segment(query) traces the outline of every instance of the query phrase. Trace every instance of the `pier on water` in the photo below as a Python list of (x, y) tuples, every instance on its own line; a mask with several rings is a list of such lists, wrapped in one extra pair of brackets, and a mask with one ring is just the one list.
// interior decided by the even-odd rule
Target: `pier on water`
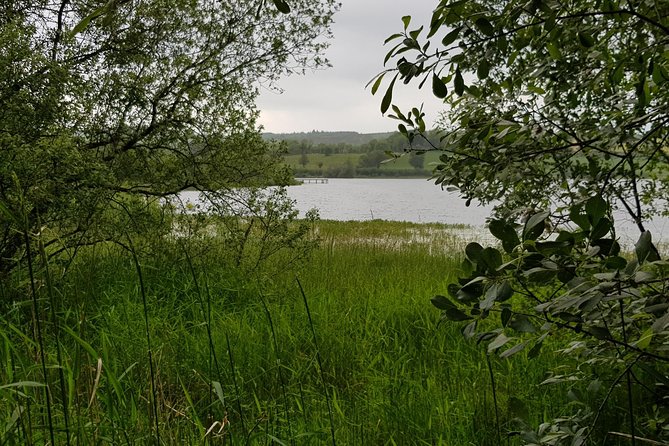
[(303, 184), (327, 184), (328, 182), (328, 178), (296, 178), (296, 182), (297, 181)]

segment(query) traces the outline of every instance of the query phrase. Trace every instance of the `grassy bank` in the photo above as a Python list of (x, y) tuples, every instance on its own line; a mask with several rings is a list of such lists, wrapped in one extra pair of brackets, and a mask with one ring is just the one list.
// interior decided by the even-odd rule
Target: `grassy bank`
[[(139, 253), (138, 260), (114, 245), (83, 250), (64, 280), (36, 271), (33, 280), (37, 300), (31, 301), (29, 275), (19, 274), (2, 288), (0, 408), (4, 422), (1, 439), (2, 444), (46, 444), (53, 437), (57, 444), (152, 444), (159, 438), (161, 444), (388, 444), (497, 445), (496, 414), (489, 370), (484, 351), (462, 338), (456, 325), (438, 325), (439, 314), (428, 301), (456, 278), (461, 247), (456, 227), (381, 222), (321, 222), (314, 226), (313, 235), (321, 240), (320, 246), (300, 268), (281, 270), (282, 258), (262, 275), (233, 268), (216, 245), (206, 241), (198, 251), (167, 245), (161, 256), (146, 258)], [(496, 386), (498, 414), (503, 431), (514, 430), (513, 419), (522, 414), (535, 423), (559, 414), (564, 388), (536, 385), (556, 359), (549, 351), (539, 361), (530, 362), (521, 354), (505, 361), (493, 359), (490, 363)], [(516, 445), (518, 438), (504, 439)]]

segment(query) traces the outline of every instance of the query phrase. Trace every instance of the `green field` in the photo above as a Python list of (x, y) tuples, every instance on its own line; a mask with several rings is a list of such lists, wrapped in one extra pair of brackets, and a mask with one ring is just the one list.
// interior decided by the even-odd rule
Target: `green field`
[[(43, 319), (52, 321), (42, 327), (51, 398), (48, 403), (57, 444), (91, 444), (151, 444), (157, 435), (163, 444), (200, 444), (210, 439), (213, 444), (332, 444), (351, 445), (384, 444), (497, 445), (494, 402), (485, 352), (474, 343), (464, 341), (456, 325), (439, 325), (439, 314), (428, 301), (456, 278), (462, 244), (457, 227), (380, 222), (320, 222), (312, 228), (312, 234), (321, 244), (301, 265), (288, 269), (280, 256), (260, 273), (247, 274), (230, 266), (214, 239), (202, 244), (200, 252), (181, 250), (176, 242), (157, 257), (140, 258), (141, 283), (132, 256), (113, 245), (82, 250), (66, 280), (56, 280), (51, 289), (40, 280), (37, 291)], [(16, 302), (2, 312), (0, 412), (6, 425), (0, 438), (3, 444), (47, 443), (49, 438), (43, 372), (32, 327), (29, 298), (11, 293), (27, 288), (26, 281), (3, 285), (3, 302)], [(541, 361), (530, 362), (521, 354), (508, 361), (492, 359), (502, 431), (515, 430), (519, 399), (526, 402), (522, 411), (535, 425), (563, 409), (563, 387), (538, 386), (547, 367), (556, 365), (557, 356), (547, 351)], [(146, 325), (152, 347), (150, 364)]]
[(350, 153), (326, 155), (318, 153), (306, 154), (307, 163), (302, 166), (302, 155), (288, 155), (284, 156), (285, 161), (298, 175), (306, 173), (311, 176), (334, 177), (332, 176), (353, 177), (382, 176), (395, 176), (399, 173), (403, 176), (416, 176), (427, 177), (432, 169), (431, 164), (438, 162), (439, 152), (431, 152), (424, 154), (425, 160), (423, 170), (418, 170), (409, 164), (409, 157), (405, 156), (395, 159), (391, 159), (375, 167), (359, 168), (359, 162), (363, 154), (357, 153)]

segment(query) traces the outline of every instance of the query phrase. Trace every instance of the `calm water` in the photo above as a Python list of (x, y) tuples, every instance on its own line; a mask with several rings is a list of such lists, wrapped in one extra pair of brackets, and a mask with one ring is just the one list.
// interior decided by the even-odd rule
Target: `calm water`
[[(447, 192), (432, 182), (422, 179), (330, 179), (327, 184), (306, 184), (288, 187), (288, 194), (295, 202), (302, 215), (311, 208), (319, 209), (320, 218), (342, 221), (380, 219), (421, 223), (433, 222), (452, 224), (464, 223), (481, 229), (490, 213), (490, 207), (477, 206), (474, 202), (468, 208), (456, 192)], [(619, 236), (624, 245), (631, 246), (638, 237), (638, 231), (629, 218), (621, 213), (617, 219)], [(654, 240), (661, 240), (666, 243), (669, 238), (669, 218), (660, 218), (646, 225), (653, 235)], [(197, 192), (184, 192), (181, 197), (192, 202), (197, 201)]]
[(453, 224), (462, 223), (476, 226), (485, 224), (485, 218), (489, 215), (490, 209), (473, 204), (468, 208), (458, 194), (443, 190), (432, 182), (422, 179), (330, 179), (327, 184), (305, 184), (288, 188), (288, 195), (296, 201), (298, 209), (303, 213), (312, 208), (318, 208), (321, 218), (335, 220), (361, 220), (380, 219), (421, 223), (434, 222)]

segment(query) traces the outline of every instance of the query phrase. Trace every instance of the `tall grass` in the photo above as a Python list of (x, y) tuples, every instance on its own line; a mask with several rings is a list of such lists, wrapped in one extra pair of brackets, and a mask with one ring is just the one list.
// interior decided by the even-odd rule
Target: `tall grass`
[[(83, 249), (66, 278), (46, 288), (19, 271), (11, 283), (2, 284), (3, 308), (0, 327), (0, 414), (0, 444), (228, 444), (338, 444), (497, 445), (498, 437), (495, 416), (497, 405), (502, 433), (515, 429), (516, 400), (527, 401), (530, 419), (536, 423), (559, 414), (564, 404), (562, 388), (537, 386), (547, 367), (555, 365), (556, 357), (548, 350), (540, 361), (529, 361), (520, 354), (508, 361), (491, 360), (489, 371), (483, 350), (463, 340), (456, 325), (439, 324), (439, 313), (430, 307), (429, 299), (457, 277), (461, 244), (455, 227), (375, 222), (319, 223), (314, 229), (322, 244), (298, 270), (287, 271), (269, 281), (243, 276), (222, 259), (227, 254), (211, 242), (195, 258), (177, 242), (155, 258), (135, 257), (117, 246), (107, 245)], [(41, 344), (31, 331), (30, 308), (36, 302), (54, 310)], [(39, 412), (45, 408), (44, 395), (50, 395), (53, 425), (51, 430)], [(31, 304), (24, 294), (35, 283), (35, 299)], [(503, 444), (519, 444), (517, 437), (503, 438)], [(495, 379), (495, 395), (490, 384), (490, 369)], [(48, 297), (58, 294), (59, 307)], [(44, 368), (41, 362), (36, 352), (44, 352)]]

